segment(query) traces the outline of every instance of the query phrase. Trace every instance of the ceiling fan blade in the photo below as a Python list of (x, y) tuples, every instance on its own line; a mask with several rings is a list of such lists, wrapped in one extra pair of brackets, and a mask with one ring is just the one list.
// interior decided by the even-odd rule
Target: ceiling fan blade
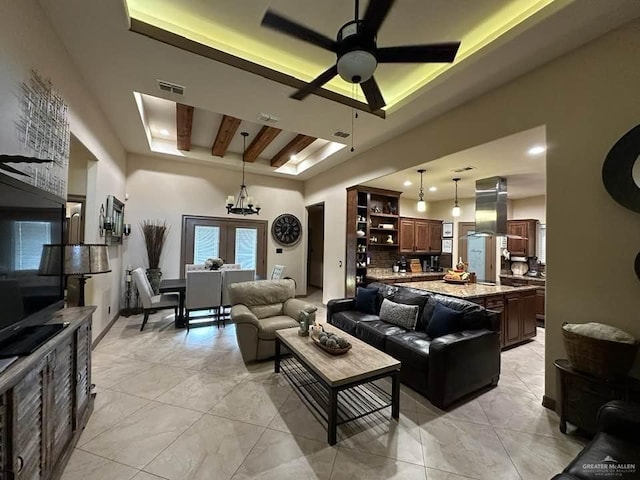
[(396, 0), (370, 0), (367, 9), (363, 18), (364, 29), (375, 36), (377, 33), (389, 12), (395, 1)]
[(378, 63), (450, 63), (454, 61), (461, 42), (448, 42), (437, 44), (421, 45), (390, 47), (378, 48), (376, 52), (376, 56)]
[(314, 91), (320, 88), (328, 82), (338, 74), (336, 65), (333, 66), (321, 74), (305, 86), (290, 96), (292, 98), (299, 100), (303, 99)]
[(377, 84), (373, 75), (370, 79), (360, 84), (369, 105), (372, 111), (378, 110), (382, 108), (386, 105), (385, 101)]
[(272, 11), (267, 11), (262, 20), (261, 25), (270, 28), (298, 39), (315, 45), (328, 50), (335, 52), (337, 47), (336, 42), (328, 37), (284, 17)]

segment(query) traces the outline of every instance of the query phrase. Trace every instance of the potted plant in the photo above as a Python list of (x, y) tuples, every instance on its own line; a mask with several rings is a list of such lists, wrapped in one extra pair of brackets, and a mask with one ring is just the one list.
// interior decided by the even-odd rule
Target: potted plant
[(159, 265), (162, 252), (168, 233), (169, 228), (166, 221), (154, 220), (144, 220), (140, 225), (144, 237), (148, 258), (149, 267), (147, 270), (147, 275), (154, 293), (156, 296), (159, 292), (160, 279), (162, 274)]

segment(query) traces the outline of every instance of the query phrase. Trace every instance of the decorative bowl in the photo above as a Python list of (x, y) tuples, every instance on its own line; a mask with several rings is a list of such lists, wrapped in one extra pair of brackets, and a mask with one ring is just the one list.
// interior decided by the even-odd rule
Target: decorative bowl
[(320, 343), (318, 334), (311, 334), (310, 337), (316, 346), (317, 346), (328, 353), (334, 355), (339, 355), (347, 353), (353, 346), (349, 343), (347, 347), (341, 348), (330, 348)]

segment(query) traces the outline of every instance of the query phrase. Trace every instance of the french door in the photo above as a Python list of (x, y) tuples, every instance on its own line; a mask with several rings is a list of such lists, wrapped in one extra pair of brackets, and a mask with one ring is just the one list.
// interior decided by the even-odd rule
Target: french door
[(207, 258), (222, 258), (225, 263), (235, 263), (240, 264), (242, 269), (253, 269), (260, 278), (266, 278), (266, 267), (267, 221), (183, 215), (182, 226), (181, 251), (181, 276), (184, 276), (185, 264), (203, 264)]

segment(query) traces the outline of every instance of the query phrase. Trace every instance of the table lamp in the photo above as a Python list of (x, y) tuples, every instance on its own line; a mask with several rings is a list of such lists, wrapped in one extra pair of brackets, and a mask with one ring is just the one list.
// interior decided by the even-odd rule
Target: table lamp
[(77, 277), (79, 285), (79, 306), (85, 306), (85, 284), (90, 275), (110, 272), (108, 253), (108, 249), (106, 244), (77, 244), (69, 245), (53, 244), (43, 245), (43, 253), (41, 259), (39, 271), (41, 275), (60, 275), (60, 263), (62, 260), (62, 254), (64, 251), (64, 275)]

